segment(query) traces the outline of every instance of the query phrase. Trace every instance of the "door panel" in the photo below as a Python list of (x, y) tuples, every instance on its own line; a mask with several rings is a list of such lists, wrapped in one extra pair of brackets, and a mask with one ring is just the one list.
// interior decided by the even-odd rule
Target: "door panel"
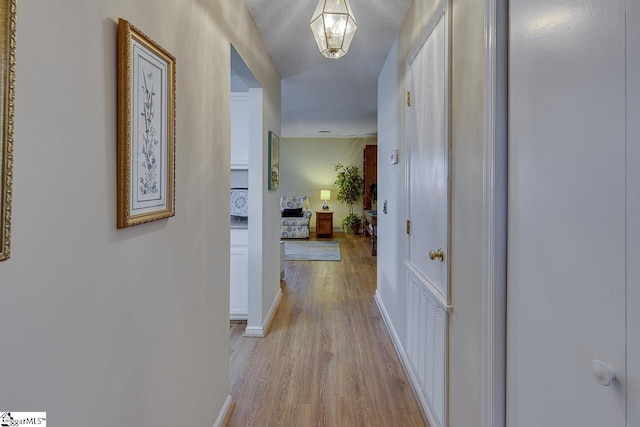
[(598, 359), (610, 365), (621, 379), (625, 377), (625, 194), (625, 0), (511, 0), (510, 5), (510, 26), (508, 246), (507, 424), (514, 427), (540, 426), (625, 427), (625, 392), (617, 381), (608, 387), (598, 385), (592, 374), (592, 361)]
[[(447, 371), (448, 349), (447, 341), (448, 325), (447, 312), (449, 301), (448, 265), (449, 213), (448, 161), (449, 157), (449, 56), (450, 42), (448, 30), (449, 2), (442, 2), (426, 27), (424, 36), (415, 46), (407, 61), (407, 86), (411, 93), (411, 104), (407, 113), (407, 130), (410, 146), (409, 161), (409, 212), (411, 223), (406, 278), (407, 306), (406, 316), (407, 326), (408, 370), (418, 397), (425, 408), (430, 426), (439, 427), (448, 425), (447, 416)], [(432, 250), (444, 252), (444, 263), (437, 259), (431, 260), (428, 253)]]
[(627, 309), (627, 375), (626, 379), (627, 389), (627, 427), (633, 427), (640, 426), (640, 247), (640, 90), (640, 55), (640, 0), (627, 1), (627, 145)]
[[(410, 239), (410, 264), (434, 286), (444, 299), (448, 299), (448, 189), (448, 82), (447, 71), (448, 57), (446, 45), (447, 29), (447, 15), (444, 14), (410, 64), (410, 84), (412, 97), (410, 111), (411, 164), (410, 169), (410, 215), (412, 229)], [(429, 251), (440, 249), (444, 252), (444, 262), (429, 259)]]

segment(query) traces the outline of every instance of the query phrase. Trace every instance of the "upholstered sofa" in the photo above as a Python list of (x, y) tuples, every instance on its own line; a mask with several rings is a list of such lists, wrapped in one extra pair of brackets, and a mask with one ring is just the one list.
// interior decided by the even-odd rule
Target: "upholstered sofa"
[(281, 218), (281, 238), (309, 238), (309, 226), (311, 217), (313, 212), (310, 208), (310, 203), (307, 196), (282, 196), (280, 200)]

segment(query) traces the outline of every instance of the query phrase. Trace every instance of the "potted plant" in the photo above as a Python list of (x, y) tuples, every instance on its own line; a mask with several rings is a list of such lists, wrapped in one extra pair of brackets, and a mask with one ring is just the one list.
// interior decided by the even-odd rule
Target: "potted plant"
[(362, 177), (361, 172), (358, 166), (344, 166), (340, 164), (335, 164), (334, 169), (338, 174), (334, 186), (338, 187), (338, 192), (336, 197), (338, 201), (348, 204), (349, 208), (349, 214), (342, 221), (342, 226), (347, 234), (357, 234), (361, 221), (360, 216), (354, 213), (354, 204), (362, 197), (363, 193), (364, 181)]

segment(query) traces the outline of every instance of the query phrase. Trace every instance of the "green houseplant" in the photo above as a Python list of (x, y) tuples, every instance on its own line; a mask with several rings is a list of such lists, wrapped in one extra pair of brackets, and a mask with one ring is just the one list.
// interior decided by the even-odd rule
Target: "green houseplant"
[(342, 228), (349, 234), (357, 234), (358, 229), (362, 218), (354, 213), (354, 205), (363, 195), (364, 181), (362, 177), (361, 172), (358, 166), (346, 166), (339, 164), (334, 164), (334, 170), (338, 172), (334, 185), (339, 189), (336, 197), (338, 201), (345, 203), (349, 206), (349, 214), (342, 221)]

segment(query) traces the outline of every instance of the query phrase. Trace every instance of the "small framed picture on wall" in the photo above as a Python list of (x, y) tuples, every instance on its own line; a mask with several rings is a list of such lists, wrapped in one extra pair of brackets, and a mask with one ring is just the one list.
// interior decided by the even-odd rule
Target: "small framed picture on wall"
[(269, 179), (268, 183), (268, 190), (277, 190), (279, 187), (279, 137), (273, 132), (269, 130), (268, 139), (268, 157), (269, 161), (268, 166)]
[(126, 20), (119, 18), (118, 27), (118, 142), (117, 227), (122, 228), (174, 216), (175, 210), (175, 61), (173, 56)]

